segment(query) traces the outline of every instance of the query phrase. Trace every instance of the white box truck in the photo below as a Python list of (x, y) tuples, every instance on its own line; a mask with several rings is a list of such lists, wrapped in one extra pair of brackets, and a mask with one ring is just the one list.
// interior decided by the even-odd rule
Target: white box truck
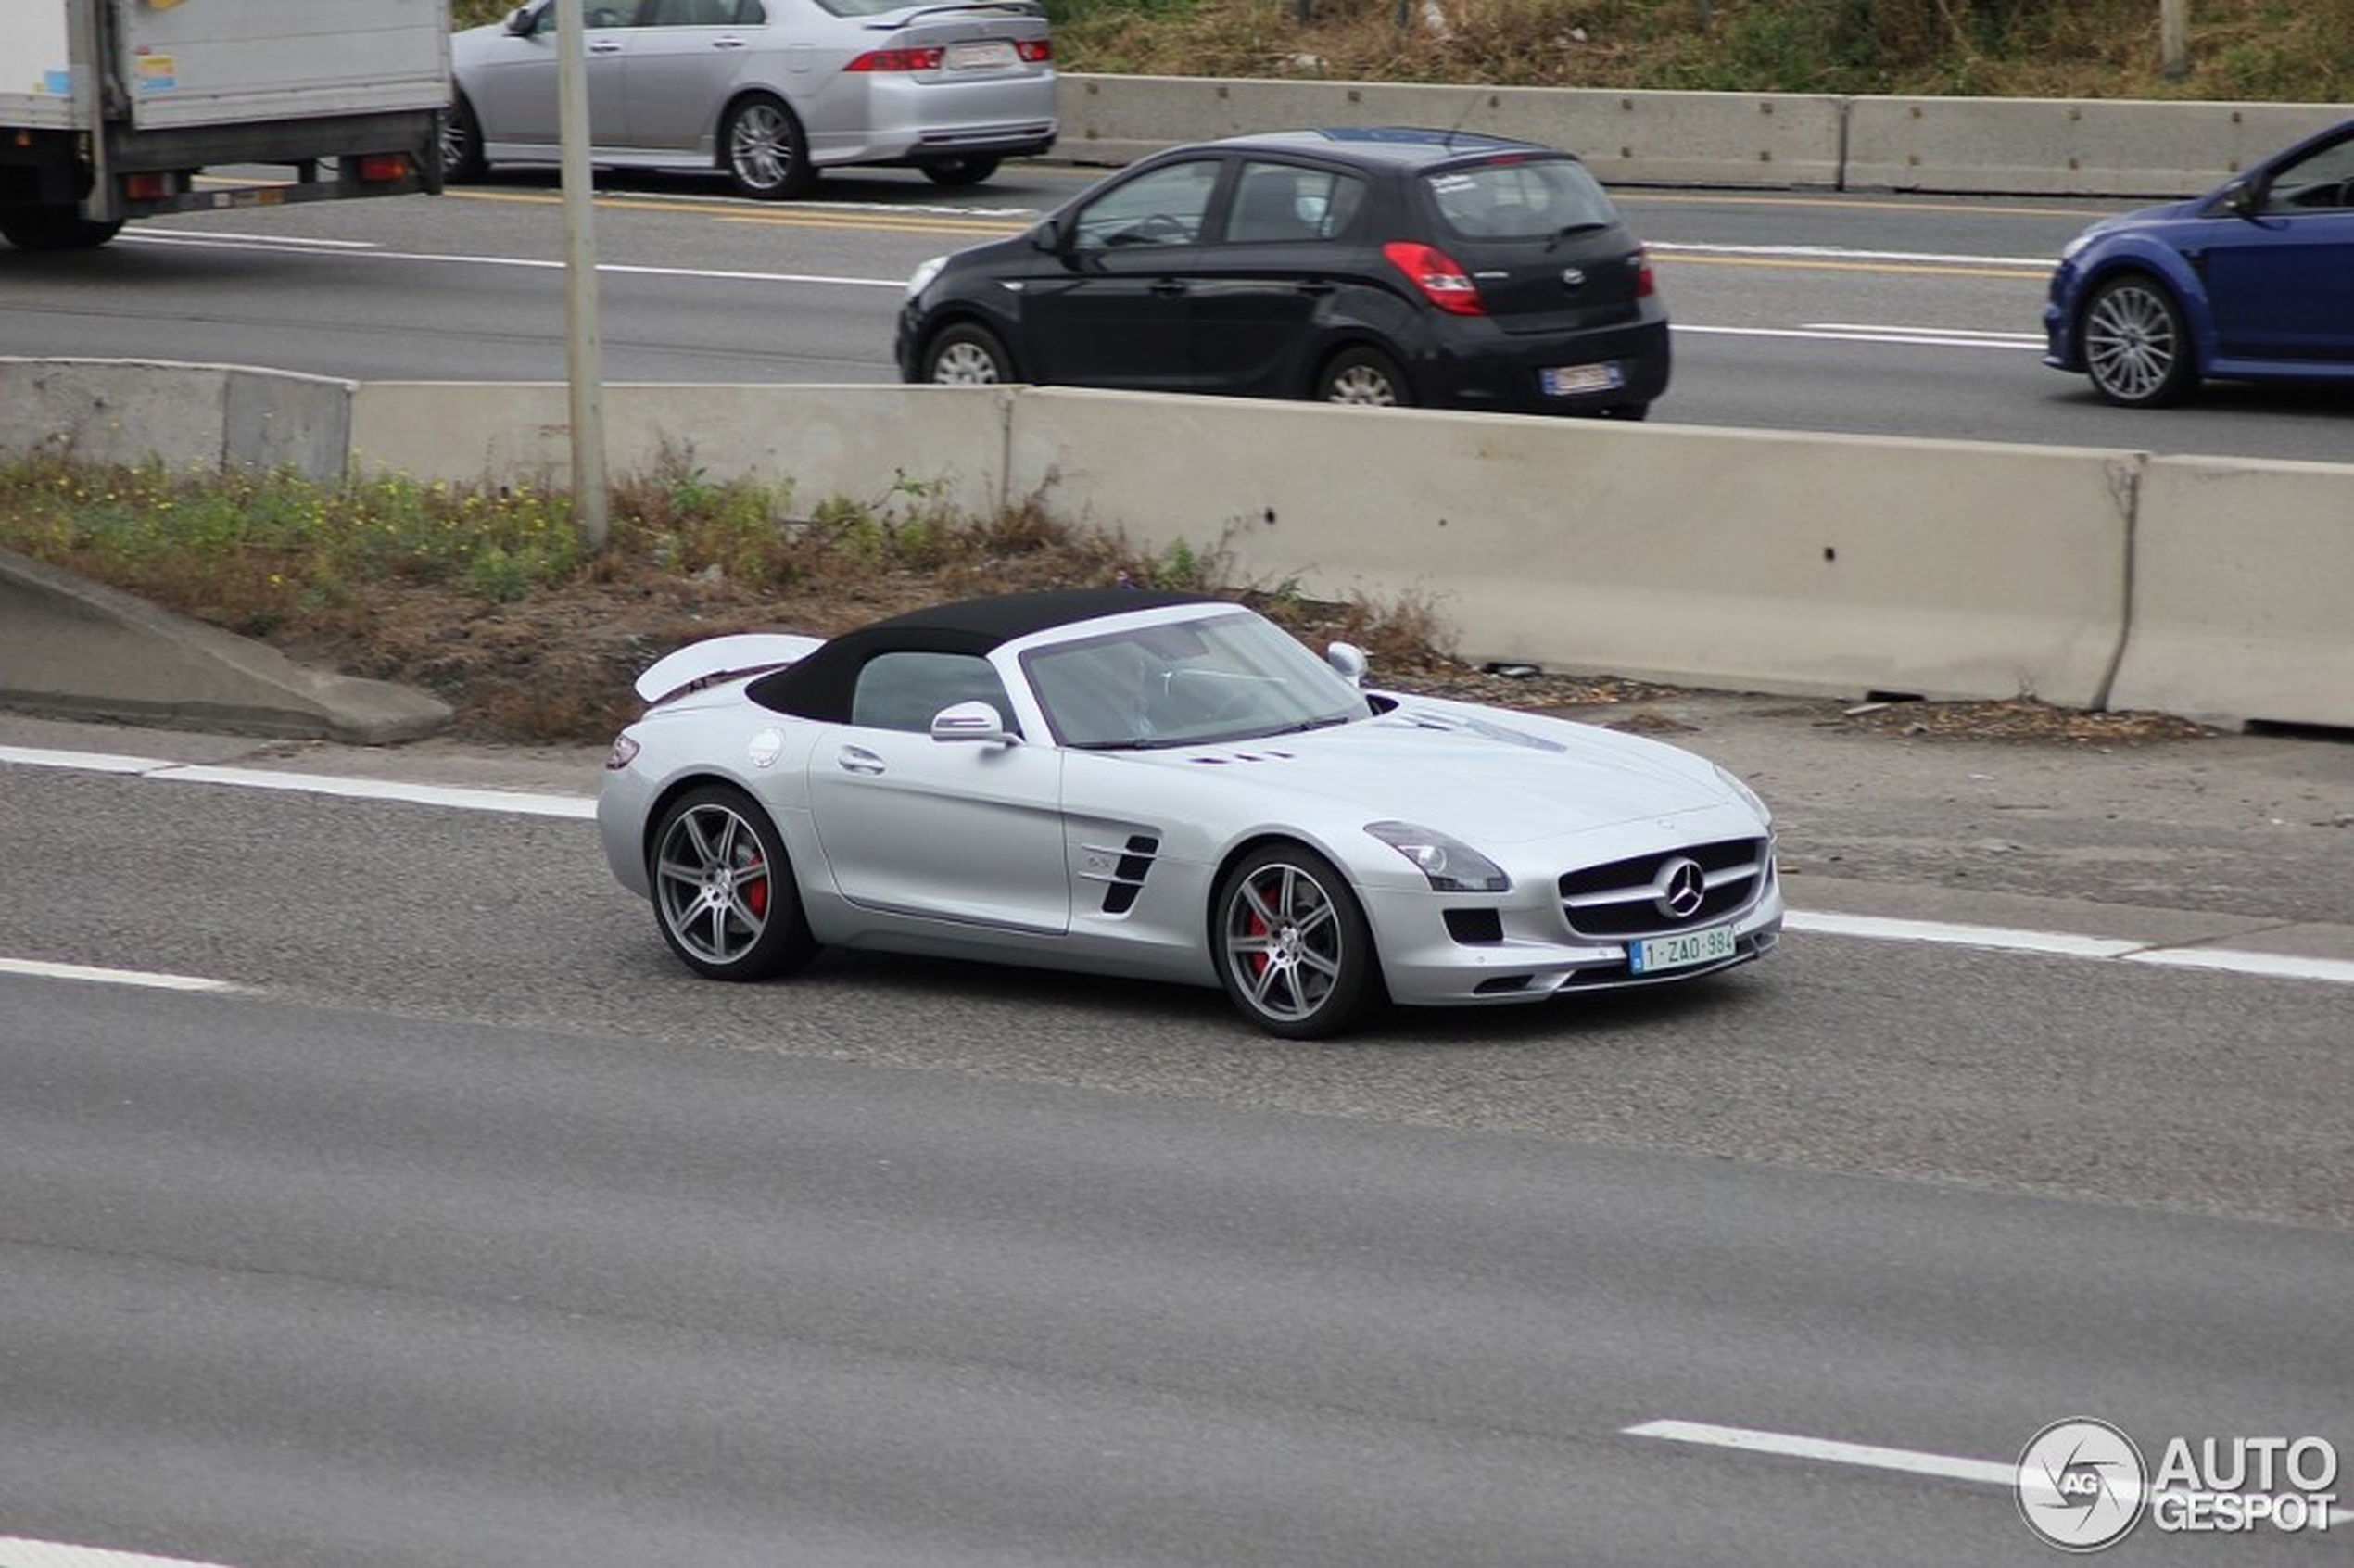
[(185, 211), (440, 190), (440, 121), (450, 101), (449, 0), (0, 0), (0, 236), (23, 248), (55, 250), (103, 246), (127, 220)]

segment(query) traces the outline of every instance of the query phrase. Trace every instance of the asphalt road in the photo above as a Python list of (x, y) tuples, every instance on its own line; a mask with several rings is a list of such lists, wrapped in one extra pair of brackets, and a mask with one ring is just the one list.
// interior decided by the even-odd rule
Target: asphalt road
[[(2051, 259), (2078, 227), (2120, 204), (1626, 189), (1618, 195), (1653, 252), (1676, 325), (1677, 378), (1653, 418), (1699, 425), (1971, 439), (2338, 462), (2354, 453), (2347, 392), (2220, 386), (2190, 409), (2133, 412), (2100, 405), (2077, 379), (2041, 367), (2040, 310)], [(565, 375), (562, 213), (551, 176), (519, 172), (448, 196), (188, 216), (136, 226), (102, 253), (61, 258), (0, 250), (0, 353), (251, 363), (353, 379), (561, 380)], [(779, 206), (728, 200), (708, 182), (609, 179), (597, 215), (603, 369), (609, 380), (874, 384), (894, 380), (890, 340), (903, 281), (926, 256), (1016, 232), (1104, 171), (1023, 164), (977, 192), (945, 193), (913, 176), (829, 177), (814, 201)]]

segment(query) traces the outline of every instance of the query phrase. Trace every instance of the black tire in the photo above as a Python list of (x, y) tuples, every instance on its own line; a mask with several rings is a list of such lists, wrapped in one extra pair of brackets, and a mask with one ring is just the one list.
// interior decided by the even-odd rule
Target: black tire
[(1362, 347), (1346, 349), (1327, 363), (1316, 380), (1315, 400), (1344, 404), (1398, 407), (1413, 406), (1413, 397), (1402, 373), (1388, 356), (1377, 350)]
[(0, 213), (0, 235), (19, 249), (37, 252), (52, 252), (91, 249), (104, 246), (121, 230), (122, 221), (95, 221), (83, 219), (70, 207), (21, 208)]
[(2080, 341), (2088, 376), (2096, 394), (2114, 405), (2134, 408), (2159, 408), (2180, 402), (2196, 387), (2199, 376), (2184, 315), (2166, 285), (2145, 274), (2129, 274), (2101, 285), (2089, 298), (2079, 322)]
[(959, 187), (974, 185), (988, 181), (998, 170), (1001, 160), (993, 157), (968, 157), (928, 162), (920, 166), (925, 176), (933, 183), (944, 187)]
[(462, 94), (456, 95), (442, 118), (441, 133), (443, 177), (446, 183), (471, 183), (485, 180), (490, 168), (485, 155), (478, 118)]
[(1286, 1039), (1320, 1039), (1339, 1033), (1359, 1020), (1379, 994), (1378, 970), (1369, 925), (1353, 892), (1332, 863), (1304, 846), (1288, 842), (1265, 845), (1247, 854), (1222, 879), (1216, 898), (1211, 934), (1214, 959), (1221, 983), (1239, 1012), (1266, 1032)]
[(810, 161), (806, 137), (797, 119), (781, 100), (766, 95), (754, 95), (738, 103), (728, 113), (720, 136), (720, 165), (740, 195), (761, 200), (785, 200), (806, 194), (817, 176)]
[(1011, 383), (1019, 379), (1012, 357), (1000, 339), (985, 327), (961, 322), (944, 328), (927, 344), (920, 360), (918, 381), (925, 383), (947, 385), (994, 385)]
[(699, 787), (682, 795), (664, 811), (650, 845), (648, 868), (654, 912), (664, 941), (686, 966), (706, 978), (733, 981), (762, 980), (808, 963), (816, 951), (780, 835), (764, 810), (740, 789), (716, 784)]

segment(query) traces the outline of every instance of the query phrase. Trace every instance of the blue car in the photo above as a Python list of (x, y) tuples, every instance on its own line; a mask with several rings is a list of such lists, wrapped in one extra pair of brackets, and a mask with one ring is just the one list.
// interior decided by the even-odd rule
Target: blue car
[(2120, 215), (2091, 225), (2067, 246), (2053, 277), (2044, 316), (2048, 340), (2045, 365), (2087, 375), (2095, 393), (2115, 405), (2144, 408), (2179, 403), (2205, 379), (2354, 383), (2354, 120), (2299, 142), (2202, 197)]

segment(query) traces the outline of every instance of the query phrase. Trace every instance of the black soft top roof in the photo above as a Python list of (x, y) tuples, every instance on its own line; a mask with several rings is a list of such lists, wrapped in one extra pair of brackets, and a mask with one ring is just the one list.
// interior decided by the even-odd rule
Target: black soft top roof
[(753, 702), (778, 712), (829, 722), (848, 722), (855, 679), (867, 662), (881, 652), (925, 651), (984, 655), (1002, 644), (1050, 628), (1122, 613), (1180, 604), (1221, 604), (1230, 602), (1208, 595), (1121, 588), (1085, 588), (1044, 591), (968, 600), (907, 613), (836, 636), (793, 664), (755, 679), (745, 690)]

